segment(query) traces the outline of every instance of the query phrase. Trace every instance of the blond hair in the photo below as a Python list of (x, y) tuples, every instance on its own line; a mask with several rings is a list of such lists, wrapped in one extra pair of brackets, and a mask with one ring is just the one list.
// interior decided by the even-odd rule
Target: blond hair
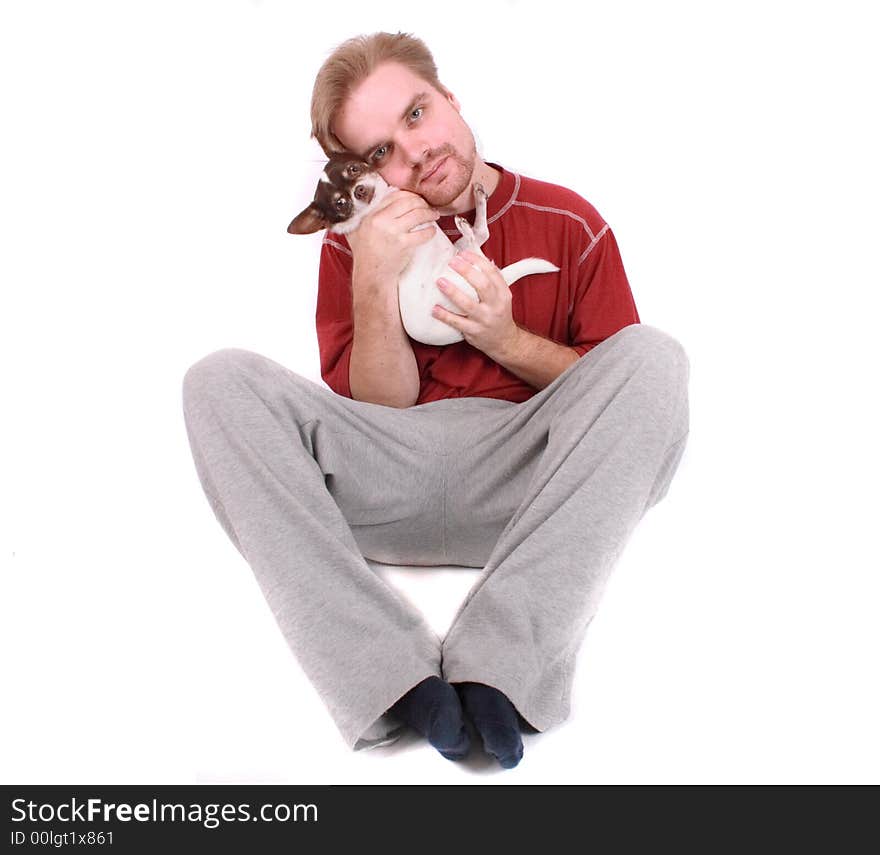
[(445, 95), (449, 92), (438, 80), (436, 64), (430, 51), (424, 42), (410, 34), (399, 32), (395, 34), (380, 32), (368, 36), (362, 35), (347, 40), (336, 47), (319, 70), (314, 85), (311, 104), (312, 138), (316, 139), (327, 156), (346, 149), (332, 131), (332, 124), (337, 112), (354, 89), (380, 65), (387, 62), (398, 62)]

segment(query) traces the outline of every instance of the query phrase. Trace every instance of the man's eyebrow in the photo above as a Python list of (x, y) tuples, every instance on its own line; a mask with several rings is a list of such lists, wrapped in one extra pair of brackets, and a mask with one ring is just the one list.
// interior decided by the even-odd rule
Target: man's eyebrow
[[(430, 93), (426, 91), (416, 94), (401, 114), (399, 119), (405, 120), (410, 113), (422, 102), (430, 97)], [(367, 160), (372, 153), (385, 143), (379, 142), (374, 144), (365, 150), (362, 156), (362, 160)]]

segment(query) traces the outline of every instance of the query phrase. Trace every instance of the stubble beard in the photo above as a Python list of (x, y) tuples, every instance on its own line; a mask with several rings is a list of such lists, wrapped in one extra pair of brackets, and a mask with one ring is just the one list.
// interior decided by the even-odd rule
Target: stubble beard
[(416, 190), (432, 208), (442, 208), (447, 207), (465, 192), (471, 182), (475, 167), (476, 149), (472, 139), (471, 144), (471, 151), (466, 155), (462, 154), (451, 144), (443, 147), (431, 162), (436, 162), (437, 158), (449, 157), (449, 161), (444, 165), (443, 169), (448, 172), (446, 180), (437, 187), (432, 186), (420, 187)]

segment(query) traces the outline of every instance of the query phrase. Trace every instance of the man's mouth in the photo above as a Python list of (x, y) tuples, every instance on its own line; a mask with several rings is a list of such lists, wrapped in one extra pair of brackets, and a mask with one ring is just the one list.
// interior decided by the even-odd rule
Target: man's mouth
[(440, 168), (444, 164), (448, 157), (448, 156), (443, 158), (426, 174), (422, 178), (420, 183), (429, 180)]

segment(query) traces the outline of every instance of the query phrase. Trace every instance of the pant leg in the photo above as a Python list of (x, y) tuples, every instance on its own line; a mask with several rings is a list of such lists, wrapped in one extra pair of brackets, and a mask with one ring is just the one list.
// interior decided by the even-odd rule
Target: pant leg
[[(629, 536), (647, 509), (664, 497), (684, 450), (689, 427), (688, 397), (689, 361), (679, 342), (657, 329), (640, 323), (626, 327), (591, 350), (531, 399), (493, 416), (488, 434), (476, 445), (459, 440), (458, 476), (453, 472), (449, 482), (459, 490), (450, 496), (450, 506), (465, 509), (450, 525), (451, 553), (458, 542), (472, 558), (479, 557), (479, 526), (488, 525), (484, 571), (463, 602), (443, 643), (442, 673), (449, 682), (475, 681), (493, 685), (506, 694), (526, 721), (540, 732), (566, 719), (570, 711), (570, 692), (576, 655), (610, 573)], [(505, 513), (511, 516), (496, 540), (495, 531)], [(493, 509), (481, 519), (480, 508)]]
[(409, 689), (427, 676), (440, 675), (440, 640), (417, 610), (373, 572), (363, 555), (397, 564), (423, 558), (423, 563), (441, 563), (443, 535), (438, 528), (446, 463), (432, 408), (403, 410), (346, 399), (253, 352), (229, 348), (206, 356), (187, 371), (183, 385), (183, 405), (186, 428), (198, 476), (219, 523), (251, 567), (288, 644), (327, 707), (348, 745), (356, 750), (392, 741), (404, 726), (386, 710)]

